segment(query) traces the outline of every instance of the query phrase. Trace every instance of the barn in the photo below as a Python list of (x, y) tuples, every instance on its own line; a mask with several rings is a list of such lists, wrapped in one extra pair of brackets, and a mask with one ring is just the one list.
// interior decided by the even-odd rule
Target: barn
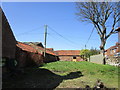
[(80, 54), (80, 50), (56, 50), (58, 51), (54, 51), (57, 53), (60, 60), (61, 61), (83, 61), (82, 56)]
[[(48, 48), (46, 50), (46, 56), (44, 57), (44, 61), (42, 62), (47, 63), (56, 61), (60, 60), (59, 59), (57, 55), (54, 51), (52, 48), (52, 50)], [(29, 45), (38, 51), (44, 53), (44, 48), (42, 44), (38, 44), (40, 45), (36, 44), (38, 45), (34, 44), (34, 42), (30, 42), (32, 43), (29, 43)]]
[(44, 53), (40, 52), (29, 45), (19, 42), (18, 41), (16, 47), (17, 45), (16, 54), (17, 67), (21, 68), (25, 67), (38, 66), (42, 64), (43, 64), (43, 58), (44, 60), (43, 54)]

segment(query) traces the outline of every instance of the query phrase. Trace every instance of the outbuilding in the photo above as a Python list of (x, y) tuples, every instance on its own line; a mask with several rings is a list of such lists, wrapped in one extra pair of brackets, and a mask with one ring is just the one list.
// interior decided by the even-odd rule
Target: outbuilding
[(57, 53), (60, 60), (61, 61), (83, 61), (82, 56), (80, 54), (80, 50), (57, 50), (59, 51), (54, 51)]

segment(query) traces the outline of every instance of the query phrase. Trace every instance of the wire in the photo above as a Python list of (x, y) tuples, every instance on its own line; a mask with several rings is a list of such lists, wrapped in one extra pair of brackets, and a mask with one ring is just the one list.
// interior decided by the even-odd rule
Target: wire
[(41, 28), (43, 28), (43, 26), (37, 28), (24, 32), (16, 35), (19, 36), (32, 32), (40, 29)]
[(86, 46), (90, 39), (94, 30), (94, 26), (89, 37), (85, 45), (85, 49), (86, 47)]
[(73, 43), (73, 42), (62, 35), (57, 32), (49, 26), (47, 27), (56, 33), (56, 34), (70, 42)]
[[(59, 40), (55, 37), (53, 37), (55, 36), (50, 34), (49, 36), (57, 40)], [(73, 47), (77, 49), (78, 49), (78, 48), (74, 46), (72, 44), (68, 46)], [(67, 45), (69, 44), (65, 42)]]
[(74, 44), (75, 42), (72, 41), (60, 34), (59, 33), (49, 26), (48, 27), (49, 29), (53, 31), (58, 35), (61, 37), (74, 45), (75, 45), (78, 43)]

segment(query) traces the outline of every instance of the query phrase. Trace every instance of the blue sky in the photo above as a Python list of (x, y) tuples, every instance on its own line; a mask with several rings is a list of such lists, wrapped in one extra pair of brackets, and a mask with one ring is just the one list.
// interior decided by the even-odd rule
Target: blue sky
[[(86, 22), (81, 22), (77, 20), (79, 18), (74, 14), (78, 11), (76, 11), (76, 7), (74, 2), (35, 2), (28, 2), (24, 3), (20, 2), (11, 2), (7, 3), (2, 3), (2, 7), (8, 20), (14, 34), (17, 40), (18, 41), (25, 42), (29, 41), (34, 42), (43, 42), (44, 44), (44, 25), (46, 24), (64, 37), (64, 38), (61, 37), (54, 32), (49, 28), (48, 27), (47, 44), (47, 48), (53, 48), (56, 50), (80, 50), (85, 48), (84, 44), (85, 45), (88, 39), (93, 28), (93, 25)], [(95, 29), (88, 43), (87, 44), (87, 48), (90, 49), (91, 47), (99, 49), (100, 42), (99, 37)], [(115, 44), (118, 40), (118, 36), (117, 34), (113, 34), (108, 40), (106, 44), (106, 49), (110, 47), (111, 46), (115, 45)], [(66, 38), (70, 40), (63, 39)]]

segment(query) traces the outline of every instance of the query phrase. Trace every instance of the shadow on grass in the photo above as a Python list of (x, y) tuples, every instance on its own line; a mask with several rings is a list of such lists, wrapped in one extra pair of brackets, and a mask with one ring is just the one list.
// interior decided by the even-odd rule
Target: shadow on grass
[(4, 80), (3, 78), (3, 88), (49, 88), (53, 89), (57, 87), (63, 80), (73, 79), (83, 76), (81, 72), (80, 71), (74, 72), (70, 72), (69, 74), (62, 76), (56, 74), (47, 69), (35, 68), (30, 68), (25, 70), (26, 73), (21, 75), (17, 75), (16, 77), (6, 79)]

